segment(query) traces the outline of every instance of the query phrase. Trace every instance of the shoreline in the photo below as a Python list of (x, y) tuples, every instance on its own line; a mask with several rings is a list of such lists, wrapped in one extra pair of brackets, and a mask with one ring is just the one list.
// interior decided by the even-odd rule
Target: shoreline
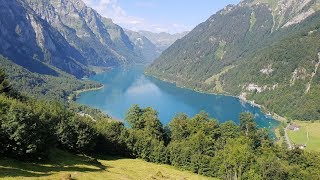
[[(82, 89), (74, 91), (71, 92), (73, 93), (70, 93), (68, 97), (68, 101), (73, 101), (75, 102), (77, 98), (78, 95), (84, 92), (95, 91), (102, 89), (106, 86), (105, 85), (101, 85), (103, 86), (92, 88), (86, 89)], [(75, 96), (76, 99), (74, 100), (72, 96)]]
[(258, 104), (251, 100), (246, 99), (245, 96), (240, 95), (238, 96), (233, 95), (226, 93), (228, 92), (222, 93), (215, 93), (198, 90), (193, 89), (185, 87), (186, 86), (180, 86), (175, 82), (169, 81), (165, 79), (160, 78), (150, 74), (144, 72), (144, 75), (160, 80), (165, 82), (173, 84), (177, 87), (190, 90), (193, 91), (203, 94), (215, 95), (219, 95), (228, 96), (236, 98), (241, 101), (249, 104), (255, 107), (258, 107), (265, 115), (269, 115), (270, 116), (275, 120), (281, 123), (282, 122), (287, 122), (287, 119), (275, 113), (268, 110), (265, 106)]

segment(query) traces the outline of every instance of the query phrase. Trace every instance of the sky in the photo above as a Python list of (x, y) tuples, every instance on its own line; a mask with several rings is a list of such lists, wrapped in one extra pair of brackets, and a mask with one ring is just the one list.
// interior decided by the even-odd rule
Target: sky
[(197, 25), (209, 18), (212, 15), (229, 4), (236, 4), (240, 2), (240, 0), (83, 0), (86, 4), (99, 12), (103, 16), (112, 19), (117, 24), (125, 28), (130, 29), (135, 31), (144, 30), (155, 32), (162, 32), (177, 33), (191, 30)]

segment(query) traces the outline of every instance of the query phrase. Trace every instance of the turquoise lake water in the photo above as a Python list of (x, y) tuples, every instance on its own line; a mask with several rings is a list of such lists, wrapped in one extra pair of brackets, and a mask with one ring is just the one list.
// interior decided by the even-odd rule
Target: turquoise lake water
[(210, 116), (217, 119), (221, 122), (232, 120), (239, 124), (239, 114), (242, 112), (250, 112), (254, 114), (259, 127), (263, 127), (271, 129), (279, 124), (279, 122), (261, 112), (259, 108), (243, 102), (237, 98), (228, 96), (206, 94), (200, 93), (190, 90), (177, 87), (173, 84), (161, 81), (143, 74), (143, 66), (138, 66), (125, 69), (114, 69), (108, 72), (96, 75), (90, 78), (103, 84), (104, 84), (104, 88), (99, 90), (81, 93), (81, 94), (77, 102), (97, 108), (117, 119), (123, 120), (126, 112), (132, 105), (137, 104), (143, 107), (151, 106), (159, 112), (159, 117), (162, 123), (167, 124), (178, 112), (183, 112), (191, 117), (203, 110), (210, 114)]

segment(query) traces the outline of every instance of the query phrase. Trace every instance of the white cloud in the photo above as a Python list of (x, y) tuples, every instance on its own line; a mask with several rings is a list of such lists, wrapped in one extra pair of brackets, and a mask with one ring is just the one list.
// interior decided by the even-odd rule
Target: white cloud
[(138, 3), (137, 1), (135, 5), (140, 8), (152, 8), (156, 7), (156, 4), (154, 2), (140, 1)]
[[(110, 18), (116, 23), (125, 28), (130, 29), (135, 31), (144, 30), (155, 32), (166, 32), (173, 33), (187, 31), (191, 29), (192, 28), (184, 25), (176, 24), (156, 24), (150, 23), (146, 20), (144, 18), (132, 16), (128, 15), (126, 11), (119, 6), (118, 0), (83, 0), (88, 6), (94, 9), (103, 16), (109, 18)], [(149, 3), (143, 3), (141, 2), (136, 4), (136, 6), (155, 6), (155, 4)]]

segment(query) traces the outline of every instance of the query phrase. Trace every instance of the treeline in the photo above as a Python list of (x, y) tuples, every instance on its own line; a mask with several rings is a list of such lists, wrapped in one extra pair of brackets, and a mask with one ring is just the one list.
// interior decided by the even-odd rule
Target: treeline
[(133, 106), (127, 113), (126, 120), (131, 128), (123, 130), (118, 137), (119, 144), (125, 143), (128, 149), (124, 152), (130, 152), (132, 156), (144, 159), (151, 162), (162, 163), (168, 164), (197, 173), (208, 176), (217, 177), (223, 179), (320, 179), (320, 154), (307, 152), (298, 149), (290, 150), (275, 145), (273, 141), (269, 136), (268, 131), (264, 129), (258, 129), (254, 120), (254, 116), (250, 113), (242, 113), (240, 116), (240, 126), (231, 121), (219, 124), (217, 120), (209, 118), (208, 114), (201, 112), (192, 118), (184, 114), (179, 114), (174, 117), (168, 126), (162, 126), (158, 118), (156, 111), (151, 108), (142, 109), (137, 106)]
[(55, 70), (60, 74), (57, 76), (53, 76), (36, 73), (30, 71), (14, 63), (1, 55), (0, 56), (0, 65), (1, 69), (4, 69), (8, 77), (15, 89), (21, 93), (38, 98), (43, 99), (54, 99), (61, 102), (66, 102), (70, 96), (71, 99), (75, 98), (75, 94), (73, 92), (78, 90), (95, 88), (103, 86), (99, 83), (94, 82), (87, 80), (81, 80), (77, 79), (71, 75), (65, 73), (58, 69)]
[(168, 164), (204, 175), (226, 179), (320, 179), (320, 154), (305, 152), (299, 149), (289, 150), (274, 145), (273, 141), (269, 138), (268, 133), (265, 129), (258, 129), (254, 120), (254, 116), (249, 113), (240, 114), (240, 126), (231, 121), (219, 124), (217, 120), (209, 118), (208, 114), (201, 112), (192, 118), (184, 114), (179, 114), (174, 117), (168, 126), (163, 126), (158, 117), (158, 113), (152, 108), (141, 108), (135, 104), (127, 113), (126, 120), (128, 127), (121, 122), (111, 120), (107, 118), (95, 119), (89, 116), (75, 113), (57, 103), (40, 101), (17, 95), (5, 79), (4, 73), (0, 72), (0, 155), (31, 161), (47, 160), (50, 149), (57, 148), (76, 153), (120, 155), (128, 157), (141, 158), (150, 162)]
[(21, 95), (13, 89), (5, 78), (3, 71), (0, 71), (0, 143), (0, 153), (6, 156), (24, 160), (39, 160), (47, 158), (51, 149), (57, 147), (75, 152), (90, 152), (94, 146), (96, 135), (95, 129), (91, 126), (92, 119), (86, 116), (82, 116), (72, 112), (62, 105), (56, 102), (40, 101), (27, 97)]

